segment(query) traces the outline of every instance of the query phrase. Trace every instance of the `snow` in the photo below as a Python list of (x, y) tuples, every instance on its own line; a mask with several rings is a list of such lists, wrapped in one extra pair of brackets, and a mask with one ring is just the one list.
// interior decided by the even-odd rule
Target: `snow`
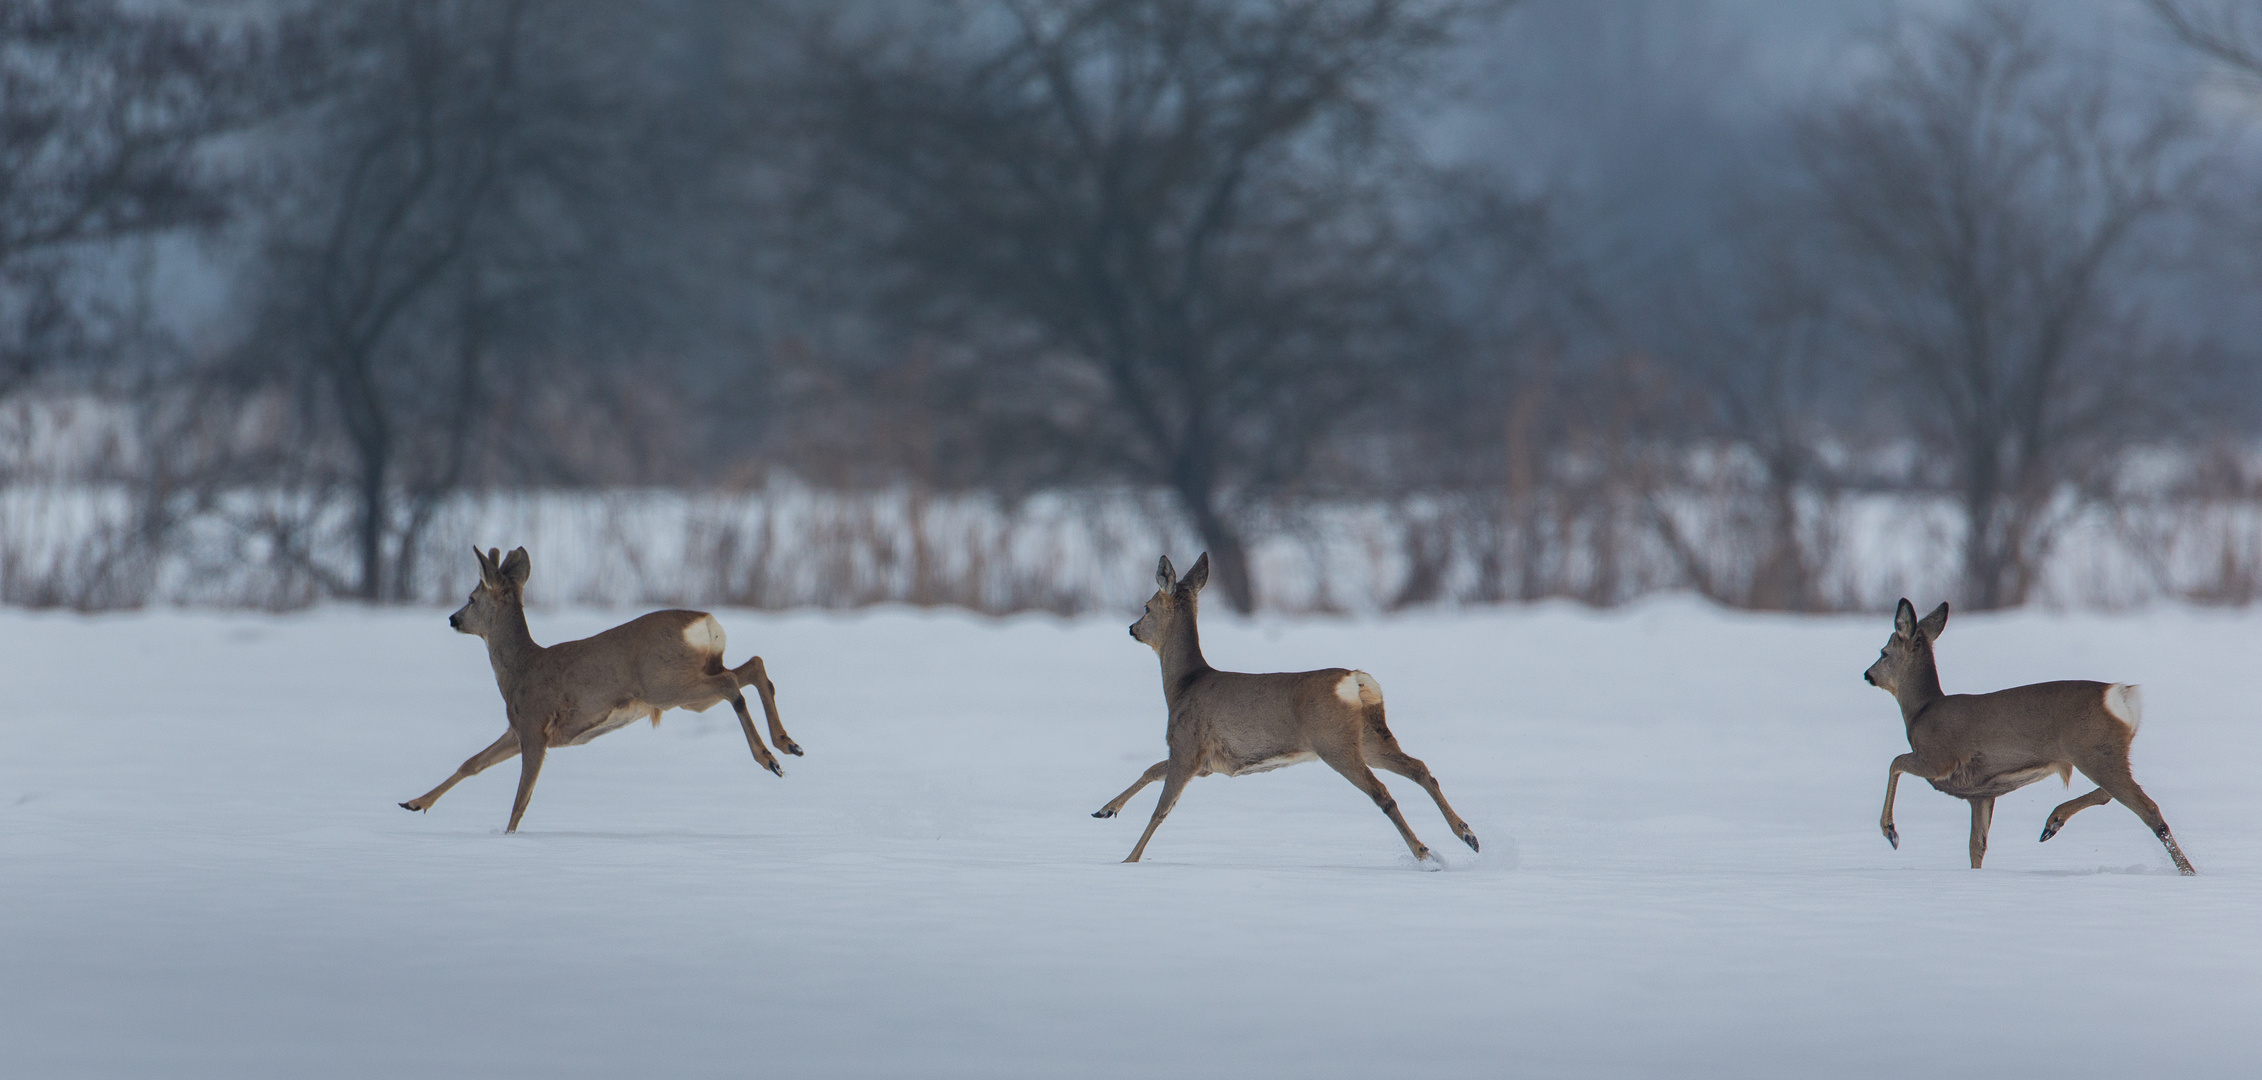
[[(779, 780), (756, 767), (728, 710), (668, 716), (550, 756), (521, 834), (503, 836), (516, 762), (463, 782), (427, 815), (399, 810), (503, 730), (481, 643), (447, 630), (444, 611), (331, 608), (289, 617), (165, 612), (101, 617), (0, 612), (0, 1076), (719, 1076), (2220, 1076), (2253, 1073), (2262, 1003), (2262, 841), (2252, 828), (2253, 658), (2262, 654), (2262, 614), (2167, 607), (2120, 615), (1960, 614), (1939, 647), (1952, 693), (2068, 676), (2144, 684), (2149, 710), (2134, 766), (2201, 873), (2181, 879), (2136, 817), (2114, 804), (2084, 812), (2046, 845), (2033, 840), (2064, 789), (2047, 780), (1999, 800), (1987, 870), (1966, 870), (1967, 807), (1916, 781), (1901, 785), (1898, 852), (1876, 830), (1888, 760), (1907, 749), (1892, 700), (1860, 681), (1890, 618), (1758, 616), (1664, 597), (1607, 613), (1563, 605), (1366, 620), (1206, 620), (1209, 659), (1240, 671), (1359, 666), (1387, 688), (1392, 726), (1484, 841), (1481, 856), (1458, 844), (1418, 787), (1386, 775), (1409, 821), (1450, 870), (1419, 874), (1384, 816), (1325, 767), (1195, 781), (1138, 866), (1119, 865), (1152, 812), (1155, 784), (1112, 821), (1087, 816), (1164, 754), (1158, 666), (1115, 619), (988, 618), (895, 609), (857, 615), (720, 612), (737, 661), (765, 655), (788, 730), (807, 750)], [(636, 613), (537, 609), (537, 640), (581, 637)]]

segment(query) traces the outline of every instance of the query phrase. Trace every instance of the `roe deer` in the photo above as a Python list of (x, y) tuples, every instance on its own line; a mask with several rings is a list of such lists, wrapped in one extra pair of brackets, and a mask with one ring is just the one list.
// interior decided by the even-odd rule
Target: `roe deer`
[(2047, 842), (2078, 811), (2116, 799), (2139, 816), (2163, 844), (2181, 875), (2194, 874), (2154, 801), (2133, 781), (2128, 750), (2141, 722), (2141, 698), (2136, 685), (2077, 681), (2045, 682), (1978, 695), (1944, 695), (1931, 649), (1949, 617), (1946, 602), (1920, 621), (1906, 598), (1897, 605), (1894, 632), (1863, 679), (1895, 696), (1902, 710), (1912, 751), (1892, 761), (1880, 826), (1896, 850), (1899, 841), (1891, 813), (1899, 774), (1923, 777), (1937, 790), (1971, 802), (1970, 865), (1981, 868), (1995, 798), (2053, 773), (2069, 784), (2072, 770), (2078, 770), (2099, 788), (2056, 807), (2038, 838)]
[(413, 811), (426, 810), (457, 783), (517, 754), (522, 760), (521, 776), (506, 832), (515, 832), (527, 807), (547, 748), (580, 745), (643, 717), (657, 724), (663, 710), (680, 707), (700, 712), (725, 699), (733, 705), (757, 762), (782, 778), (782, 767), (759, 738), (739, 687), (754, 685), (764, 708), (771, 740), (780, 751), (798, 756), (803, 753), (784, 730), (762, 659), (758, 655), (734, 670), (724, 666), (725, 631), (710, 614), (678, 610), (653, 612), (586, 639), (542, 647), (531, 639), (523, 608), (523, 591), (531, 567), (523, 546), (504, 557), (474, 548), (482, 578), (466, 605), (448, 618), (453, 629), (485, 639), (510, 725), (502, 737), (469, 759), (435, 789), (400, 806)]
[(1453, 810), (1424, 763), (1403, 752), (1386, 726), (1381, 688), (1367, 673), (1339, 668), (1297, 673), (1248, 674), (1216, 671), (1203, 660), (1197, 633), (1197, 597), (1210, 574), (1205, 552), (1182, 580), (1175, 580), (1171, 562), (1163, 557), (1157, 571), (1158, 592), (1149, 600), (1143, 617), (1129, 628), (1132, 637), (1154, 649), (1160, 658), (1168, 715), (1167, 742), (1170, 754), (1092, 816), (1112, 818), (1145, 786), (1160, 778), (1164, 787), (1147, 828), (1125, 862), (1136, 862), (1191, 778), (1219, 773), (1229, 776), (1249, 775), (1316, 759), (1328, 764), (1371, 798), (1388, 817), (1418, 860), (1434, 859), (1408, 826), (1391, 795), (1368, 766), (1372, 764), (1415, 781), (1428, 792), (1457, 836), (1477, 851), (1477, 836)]

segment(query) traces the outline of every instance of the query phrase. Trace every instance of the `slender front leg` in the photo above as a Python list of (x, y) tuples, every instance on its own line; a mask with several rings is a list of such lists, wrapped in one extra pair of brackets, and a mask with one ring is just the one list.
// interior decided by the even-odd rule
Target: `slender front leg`
[(449, 790), (463, 779), (476, 774), (519, 753), (519, 740), (515, 730), (507, 730), (504, 735), (482, 751), (468, 759), (445, 781), (422, 796), (399, 805), (412, 811), (425, 811)]
[(1174, 806), (1194, 770), (1191, 764), (1179, 764), (1172, 762), (1167, 764), (1163, 789), (1149, 824), (1135, 847), (1124, 862), (1135, 863), (1141, 860), (1144, 850), (1159, 826)]
[(1112, 818), (1123, 808), (1125, 804), (1147, 785), (1165, 776), (1170, 762), (1166, 758), (1150, 767), (1128, 788), (1092, 815), (1096, 818)]
[(515, 832), (527, 807), (546, 752), (543, 740), (538, 734), (532, 737), (521, 738), (520, 754), (522, 762), (522, 772), (506, 833)]
[(1912, 755), (1900, 755), (1889, 766), (1888, 783), (1880, 823), (1883, 834), (1896, 851), (1898, 846), (1898, 836), (1893, 820), (1893, 812), (1898, 776), (1902, 773), (1903, 763)]
[(801, 748), (785, 731), (775, 699), (775, 687), (767, 675), (765, 666), (761, 657), (755, 656), (737, 670), (741, 684), (755, 686), (764, 711), (771, 741), (780, 752), (796, 756), (804, 756)]
[(1995, 801), (1994, 797), (1971, 798), (1971, 833), (1969, 847), (1971, 868), (1976, 870), (1981, 868), (1987, 845), (1987, 838), (1991, 825), (1992, 813)]

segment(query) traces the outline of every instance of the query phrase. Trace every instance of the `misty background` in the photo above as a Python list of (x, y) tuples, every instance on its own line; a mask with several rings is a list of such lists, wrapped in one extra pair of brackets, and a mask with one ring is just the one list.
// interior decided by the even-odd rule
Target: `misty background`
[(1795, 0), (1128, 0), (145, 3), (0, 1), (0, 603), (100, 609), (170, 602), (284, 608), (337, 599), (430, 603), (468, 586), (467, 544), (530, 547), (536, 597), (553, 602), (852, 606), (888, 602), (1071, 612), (1137, 603), (1157, 554), (1212, 553), (1216, 601), (1241, 610), (1375, 610), (1692, 590), (1734, 607), (1813, 611), (1883, 606), (1902, 593), (1975, 607), (2253, 601), (2262, 582), (2262, 243), (2262, 3), (2245, 0), (1799, 2)]

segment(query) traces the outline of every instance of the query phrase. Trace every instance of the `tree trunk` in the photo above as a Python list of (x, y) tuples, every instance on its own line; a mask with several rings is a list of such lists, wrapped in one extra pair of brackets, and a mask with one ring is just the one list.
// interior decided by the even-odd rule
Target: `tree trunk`
[(1246, 549), (1239, 532), (1211, 508), (1191, 508), (1196, 526), (1211, 557), (1214, 581), (1224, 590), (1228, 601), (1237, 613), (1247, 615), (1254, 612), (1254, 596)]
[(1181, 460), (1173, 479), (1176, 494), (1211, 556), (1212, 578), (1224, 592), (1229, 603), (1237, 613), (1246, 615), (1254, 612), (1254, 594), (1245, 546), (1239, 530), (1219, 511), (1212, 470), (1198, 460)]
[(360, 579), (356, 589), (357, 596), (365, 601), (376, 602), (382, 599), (382, 541), (386, 526), (386, 492), (387, 455), (383, 447), (365, 444), (359, 447), (361, 458), (356, 546), (360, 567)]

